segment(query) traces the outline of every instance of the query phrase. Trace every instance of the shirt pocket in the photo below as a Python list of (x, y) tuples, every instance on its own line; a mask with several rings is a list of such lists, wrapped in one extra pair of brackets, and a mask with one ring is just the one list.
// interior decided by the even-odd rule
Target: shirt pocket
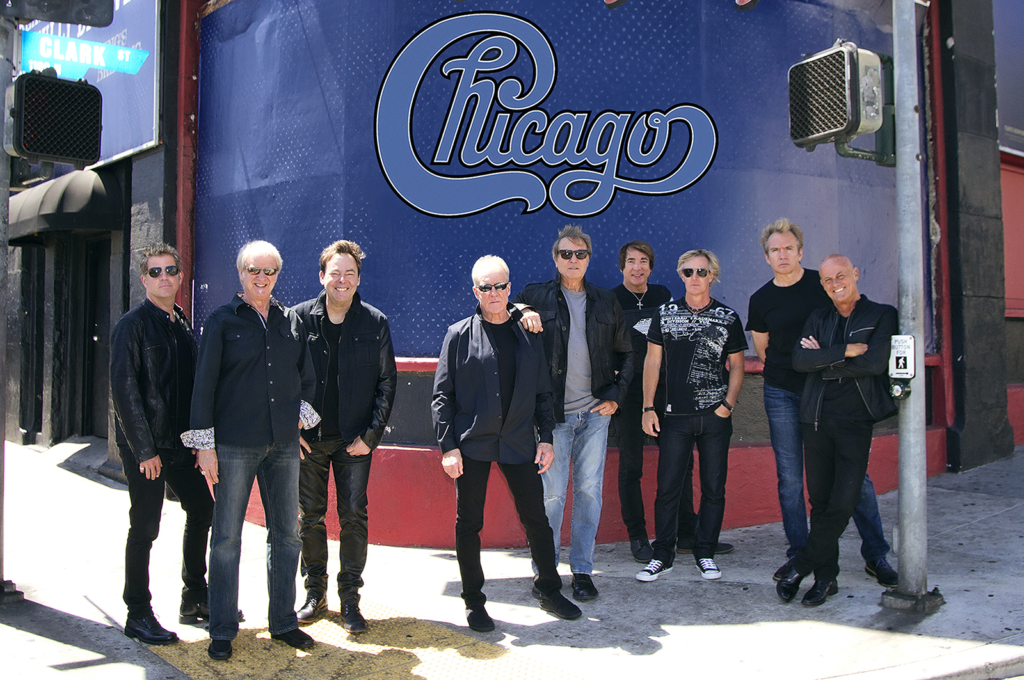
[(379, 362), (379, 336), (373, 333), (355, 333), (351, 337), (352, 358), (356, 366), (376, 366)]

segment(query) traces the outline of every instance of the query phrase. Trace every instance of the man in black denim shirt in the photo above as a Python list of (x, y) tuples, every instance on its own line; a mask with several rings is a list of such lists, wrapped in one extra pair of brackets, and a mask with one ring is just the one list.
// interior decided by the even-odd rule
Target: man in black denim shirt
[(258, 480), (265, 511), (268, 536), (269, 631), (272, 637), (299, 649), (313, 646), (313, 639), (298, 628), (295, 610), (295, 578), (301, 545), (297, 532), (300, 427), (313, 427), (320, 419), (308, 402), (313, 398), (315, 376), (307, 350), (301, 319), (270, 296), (282, 264), (278, 249), (263, 240), (246, 243), (235, 261), (243, 291), (212, 313), (205, 325), (200, 346), (190, 420), (191, 430), (182, 435), (183, 442), (195, 449), (202, 471), (213, 484), (216, 498), (210, 547), (209, 605), (211, 642), (207, 653), (215, 660), (228, 660), (238, 628), (237, 610), (239, 565), (242, 527), (254, 478)]

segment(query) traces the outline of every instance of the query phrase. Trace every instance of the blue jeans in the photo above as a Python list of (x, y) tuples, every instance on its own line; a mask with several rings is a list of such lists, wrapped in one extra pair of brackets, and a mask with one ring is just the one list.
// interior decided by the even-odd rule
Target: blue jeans
[(661, 419), (660, 450), (657, 477), (658, 481), (655, 508), (656, 539), (653, 544), (654, 558), (671, 567), (674, 561), (678, 529), (679, 502), (683, 494), (683, 483), (692, 462), (694, 444), (698, 448), (701, 497), (694, 538), (693, 554), (696, 559), (713, 558), (724, 516), (729, 445), (733, 429), (731, 417), (722, 418), (712, 413), (704, 415), (669, 415)]
[[(804, 460), (803, 439), (799, 420), (800, 394), (771, 386), (765, 382), (763, 393), (764, 405), (769, 425), (771, 441), (775, 454), (778, 479), (778, 491), (784, 529), (789, 543), (787, 558), (792, 558), (806, 545), (808, 536), (807, 512), (804, 494)], [(886, 556), (891, 548), (885, 539), (873, 484), (869, 476), (865, 474), (860, 500), (853, 514), (853, 519), (862, 538), (861, 554), (865, 561), (873, 561)]]
[(601, 514), (604, 471), (607, 449), (607, 437), (611, 416), (604, 416), (586, 410), (578, 414), (566, 415), (566, 422), (557, 424), (553, 433), (554, 461), (548, 471), (542, 475), (545, 512), (553, 533), (556, 563), (560, 560), (560, 538), (570, 470), (573, 478), (573, 500), (569, 562), (573, 574), (592, 574), (597, 530)]
[(296, 576), (301, 545), (298, 535), (298, 504), (299, 446), (296, 438), (294, 442), (257, 447), (217, 445), (219, 483), (215, 487), (215, 499), (210, 551), (209, 578), (210, 638), (222, 640), (234, 640), (238, 630), (237, 610), (241, 534), (254, 477), (258, 482), (267, 525), (267, 577), (269, 600), (268, 620), (270, 634), (282, 634), (298, 628), (295, 610)]

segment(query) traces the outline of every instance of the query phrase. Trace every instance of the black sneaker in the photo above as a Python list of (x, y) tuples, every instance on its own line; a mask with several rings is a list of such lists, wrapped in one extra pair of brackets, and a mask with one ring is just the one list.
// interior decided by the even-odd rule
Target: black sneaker
[(487, 612), (484, 605), (476, 605), (466, 610), (467, 623), (471, 630), (478, 632), (490, 632), (494, 631), (495, 627), (494, 621)]
[(651, 582), (657, 580), (661, 575), (669, 573), (673, 570), (673, 566), (664, 564), (661, 560), (652, 559), (645, 568), (636, 574), (636, 580), (644, 582)]
[(865, 564), (865, 572), (874, 577), (879, 584), (887, 588), (894, 588), (898, 586), (898, 574), (887, 561), (884, 557)]
[(562, 595), (560, 591), (556, 591), (549, 596), (542, 596), (540, 599), (540, 605), (541, 609), (561, 619), (568, 620), (574, 620), (581, 617), (582, 611), (574, 604)]
[(717, 580), (721, 578), (722, 574), (714, 560), (710, 558), (702, 558), (697, 560), (696, 566), (701, 573), (702, 578), (706, 580)]
[(313, 647), (315, 642), (311, 636), (299, 629), (294, 629), (285, 633), (277, 634), (271, 634), (271, 639), (282, 641), (294, 648), (299, 649), (308, 649)]
[(630, 547), (633, 558), (638, 562), (647, 564), (653, 558), (653, 550), (647, 538), (630, 539)]

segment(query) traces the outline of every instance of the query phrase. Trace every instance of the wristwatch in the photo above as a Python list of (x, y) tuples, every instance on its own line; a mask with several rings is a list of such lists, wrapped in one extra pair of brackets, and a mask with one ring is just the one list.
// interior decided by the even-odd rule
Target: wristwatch
[(657, 409), (653, 406), (648, 406), (650, 407), (643, 407), (642, 412), (644, 413), (654, 411)]

